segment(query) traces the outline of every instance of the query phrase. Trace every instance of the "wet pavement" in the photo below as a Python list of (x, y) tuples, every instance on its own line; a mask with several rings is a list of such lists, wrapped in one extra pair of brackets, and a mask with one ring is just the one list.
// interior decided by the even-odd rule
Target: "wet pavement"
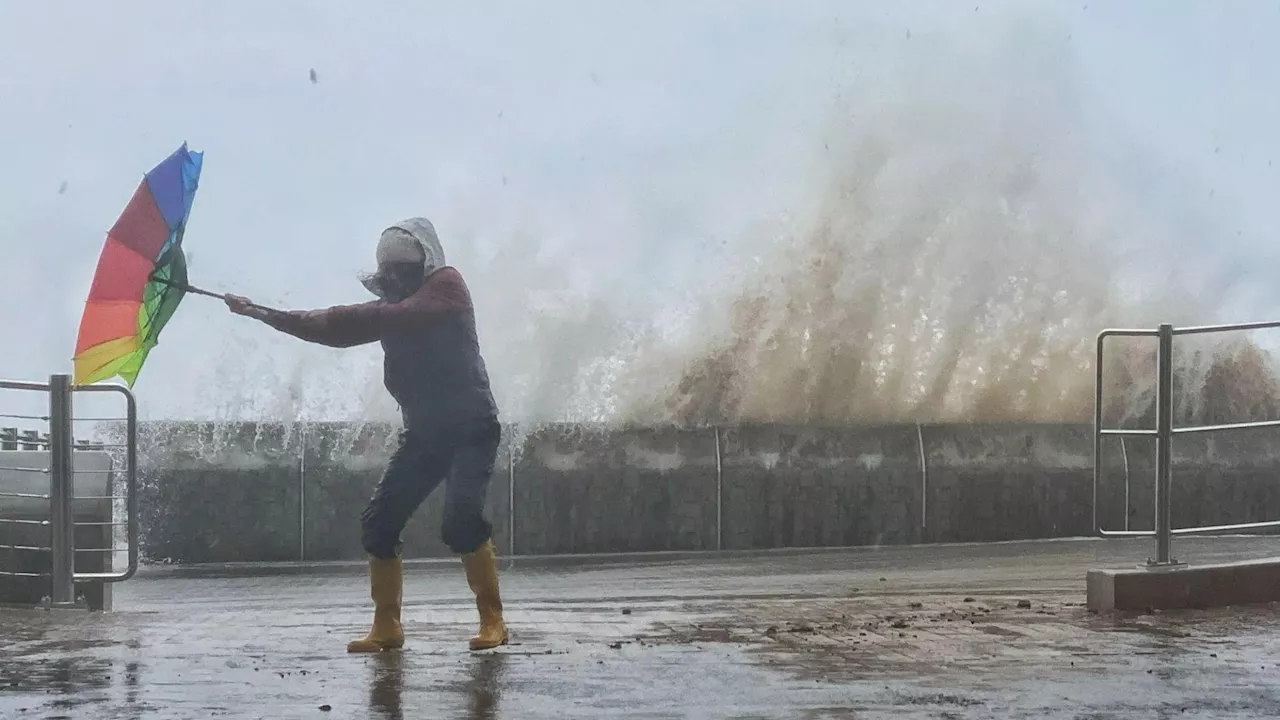
[[(1055, 542), (719, 555), (504, 561), (503, 584), (514, 644), (494, 653), (472, 654), (464, 650), (476, 616), (460, 567), (453, 563), (410, 563), (405, 575), (406, 650), (371, 656), (348, 656), (345, 641), (364, 632), (370, 611), (360, 565), (150, 568), (116, 590), (115, 613), (0, 609), (0, 718), (600, 718), (1246, 718), (1280, 718), (1280, 628), (1274, 606), (1096, 617), (1083, 610), (1085, 569), (1131, 566), (1145, 559), (1149, 543), (1092, 540)], [(1190, 563), (1280, 555), (1280, 538), (1178, 539), (1177, 550)]]

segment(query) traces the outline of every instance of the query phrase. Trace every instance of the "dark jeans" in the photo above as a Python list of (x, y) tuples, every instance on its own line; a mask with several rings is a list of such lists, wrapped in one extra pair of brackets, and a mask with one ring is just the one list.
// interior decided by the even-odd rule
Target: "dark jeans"
[(446, 484), (442, 532), (442, 539), (455, 553), (464, 554), (474, 551), (491, 538), (492, 529), (483, 512), (488, 485), (493, 471), (501, 430), (496, 418), (460, 424), (434, 432), (407, 430), (401, 432), (398, 445), (362, 517), (362, 543), (365, 551), (372, 556), (385, 559), (397, 556), (402, 549), (401, 532), (418, 507), (443, 480)]

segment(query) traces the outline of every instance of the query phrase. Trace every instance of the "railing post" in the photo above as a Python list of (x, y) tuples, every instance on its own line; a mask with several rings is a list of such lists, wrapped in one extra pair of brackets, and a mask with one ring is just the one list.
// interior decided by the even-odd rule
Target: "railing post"
[(1159, 347), (1158, 354), (1157, 419), (1157, 474), (1155, 486), (1155, 513), (1156, 557), (1153, 565), (1168, 565), (1173, 563), (1171, 552), (1172, 529), (1171, 498), (1172, 459), (1171, 448), (1173, 435), (1173, 327), (1169, 324), (1160, 324), (1158, 333)]
[(1130, 465), (1127, 453), (1126, 437), (1122, 436), (1119, 439), (1124, 472), (1124, 531), (1131, 531), (1131, 480)]
[(512, 425), (508, 429), (508, 516), (507, 520), (508, 528), (508, 556), (514, 557), (517, 549), (516, 538), (516, 511), (515, 504), (516, 500), (515, 483), (515, 458), (516, 448), (514, 440), (516, 436), (516, 426)]
[(927, 523), (929, 486), (927, 456), (923, 436), (922, 423), (916, 423), (916, 428), (921, 476), (921, 490), (920, 523), (921, 531), (920, 542), (927, 542), (926, 536), (928, 527)]
[(63, 374), (54, 374), (49, 378), (50, 458), (50, 480), (52, 571), (51, 605), (55, 607), (74, 606), (74, 531), (75, 527), (73, 507), (74, 491), (72, 409), (72, 394), (70, 376)]
[(1103, 405), (1103, 378), (1104, 342), (1107, 335), (1104, 331), (1098, 335), (1096, 343), (1095, 366), (1095, 384), (1093, 438), (1092, 514), (1092, 532), (1099, 533), (1103, 530), (1098, 515), (1098, 498), (1101, 473), (1102, 453)]
[(717, 551), (723, 550), (724, 537), (723, 528), (723, 452), (719, 425), (713, 427), (715, 445), (716, 461), (715, 467), (716, 473), (715, 501), (716, 505), (716, 536), (715, 547)]
[(306, 460), (308, 425), (300, 422), (298, 467), (299, 477), (299, 531), (298, 535), (299, 549), (299, 562), (306, 562), (306, 532), (307, 510), (306, 485)]

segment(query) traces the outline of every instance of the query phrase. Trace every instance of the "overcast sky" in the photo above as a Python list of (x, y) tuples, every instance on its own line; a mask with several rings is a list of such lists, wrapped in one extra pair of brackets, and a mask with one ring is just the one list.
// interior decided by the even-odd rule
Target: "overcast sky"
[[(498, 397), (510, 408), (550, 346), (566, 341), (546, 319), (603, 301), (631, 316), (671, 311), (672, 299), (700, 291), (716, 258), (746, 250), (736, 240), (799, 204), (835, 97), (859, 87), (863, 103), (902, 66), (948, 61), (946, 53), (1000, 52), (1015, 65), (1019, 27), (1060, 45), (1099, 146), (1145, 158), (1142, 169), (1117, 161), (1116, 173), (1135, 188), (1169, 188), (1148, 194), (1152, 208), (1195, 220), (1197, 232), (1170, 239), (1165, 251), (1187, 259), (1213, 257), (1238, 320), (1280, 317), (1274, 215), (1280, 190), (1280, 3), (1262, 0), (1038, 3), (870, 2), (435, 2), (75, 2), (0, 0), (0, 309), (6, 328), (0, 378), (39, 379), (69, 369), (79, 318), (103, 239), (145, 172), (184, 141), (207, 155), (186, 241), (193, 283), (295, 308), (366, 300), (354, 275), (370, 266), (379, 230), (402, 217), (425, 214), (437, 223), (447, 255), (471, 284)], [(166, 330), (137, 385), (146, 417), (286, 415), (307, 404), (312, 414), (342, 417), (387, 412), (380, 395), (376, 347), (343, 353), (311, 348), (234, 317), (215, 301), (190, 296)], [(22, 405), (5, 393), (0, 408)]]

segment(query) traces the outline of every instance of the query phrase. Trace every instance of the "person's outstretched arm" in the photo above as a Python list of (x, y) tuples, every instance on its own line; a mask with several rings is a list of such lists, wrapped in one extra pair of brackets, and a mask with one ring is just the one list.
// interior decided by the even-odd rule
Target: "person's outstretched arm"
[(469, 292), (460, 274), (454, 268), (446, 267), (432, 274), (414, 296), (397, 303), (378, 301), (306, 311), (283, 311), (258, 306), (245, 298), (229, 295), (225, 301), (233, 313), (257, 319), (276, 329), (306, 341), (332, 347), (347, 348), (378, 341), (390, 335), (424, 326), (443, 316), (467, 310), (471, 304)]

